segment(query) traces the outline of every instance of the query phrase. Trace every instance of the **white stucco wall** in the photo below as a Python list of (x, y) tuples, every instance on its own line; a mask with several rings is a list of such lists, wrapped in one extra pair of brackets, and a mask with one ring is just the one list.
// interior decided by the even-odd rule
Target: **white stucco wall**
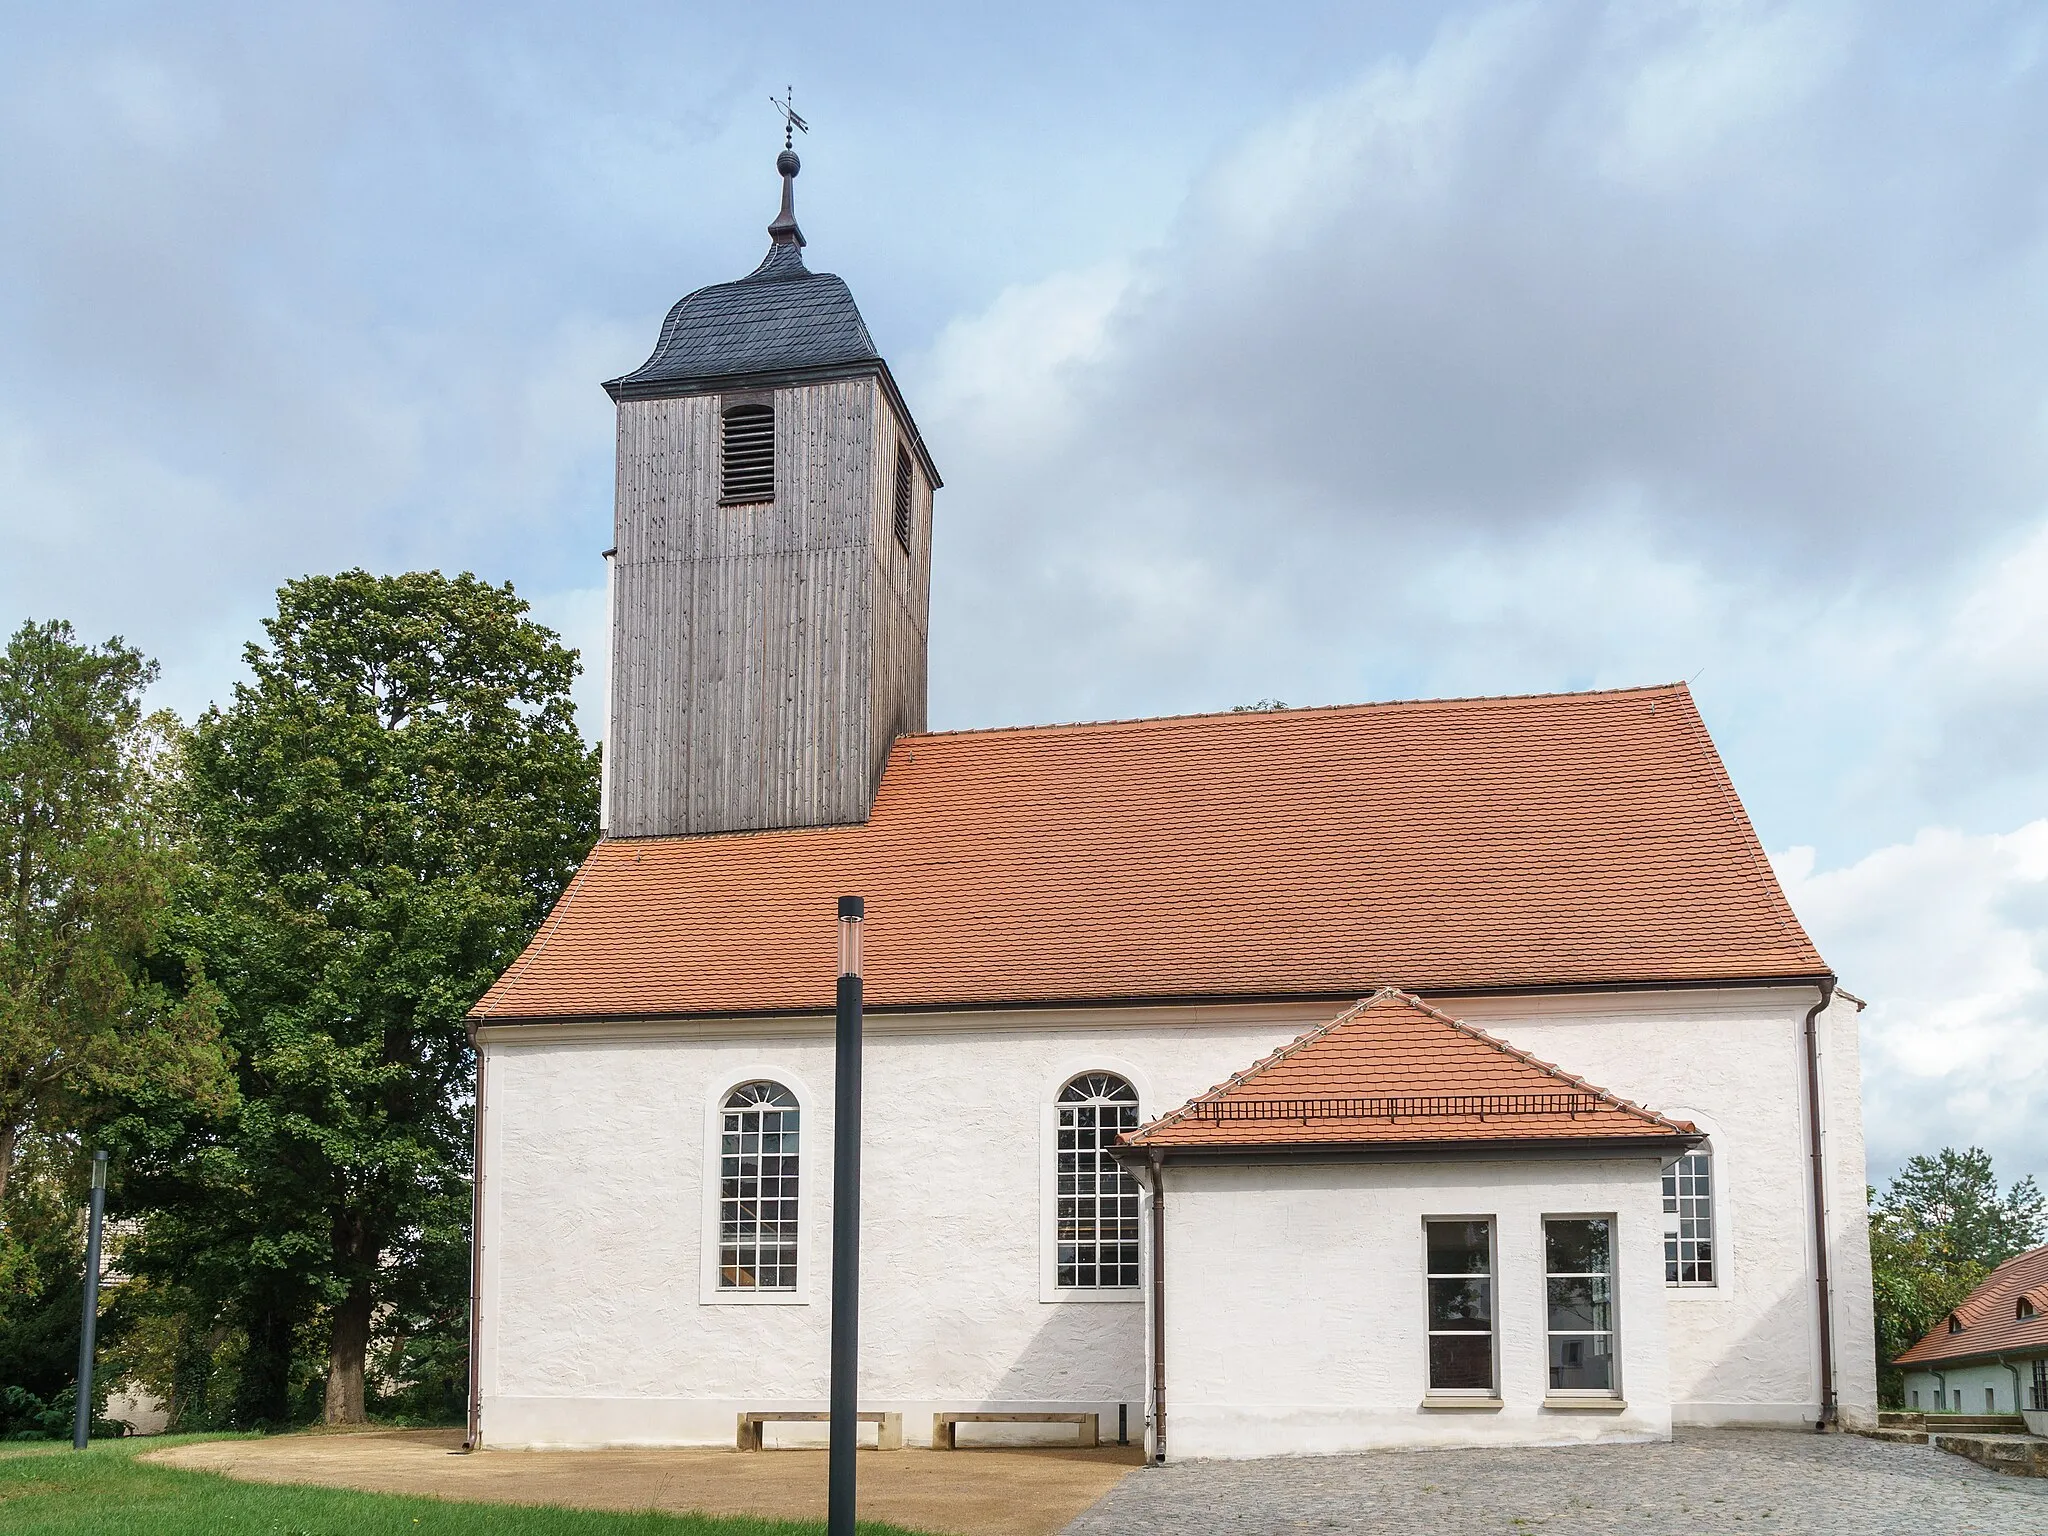
[[(1659, 1161), (1636, 1160), (1171, 1166), (1166, 1171), (1167, 1448), (1173, 1458), (1355, 1452), (1382, 1446), (1522, 1445), (1667, 1438), (1671, 1428)], [(1616, 1334), (1621, 1380), (1616, 1406), (1546, 1407), (1548, 1373), (1542, 1220), (1544, 1216), (1609, 1215), (1616, 1221)], [(1501, 1409), (1428, 1409), (1424, 1218), (1488, 1216), (1495, 1224), (1496, 1367)]]
[[(1942, 1371), (1916, 1370), (1905, 1373), (1903, 1385), (1907, 1410), (1972, 1414), (1996, 1413), (2008, 1414), (2031, 1409), (2033, 1357), (2014, 1359), (2009, 1366), (1994, 1361), (1954, 1367)], [(1986, 1390), (1993, 1394), (1993, 1406), (1987, 1407)], [(1938, 1405), (1935, 1393), (1944, 1393)]]
[[(730, 1444), (738, 1410), (823, 1405), (827, 1388), (832, 1048), (829, 1019), (486, 1029), (481, 1354), (484, 1438), (495, 1445)], [(1180, 1104), (1338, 1011), (1335, 1005), (871, 1016), (867, 1041), (862, 1334), (863, 1406), (904, 1411), (907, 1437), (921, 1442), (937, 1409), (1098, 1409), (1110, 1435), (1121, 1402), (1138, 1437), (1146, 1394), (1141, 1300), (1046, 1300), (1042, 1280), (1046, 1106), (1067, 1076), (1092, 1068), (1118, 1070), (1137, 1083), (1146, 1117)], [(1679, 1422), (1810, 1423), (1818, 1398), (1800, 1026), (1810, 989), (1451, 1001), (1445, 1007), (1601, 1085), (1711, 1130), (1719, 1182), (1722, 1283), (1712, 1291), (1667, 1292), (1671, 1415)], [(805, 1296), (790, 1304), (744, 1305), (703, 1300), (708, 1108), (727, 1087), (762, 1075), (797, 1090), (804, 1110)], [(1845, 1418), (1874, 1403), (1853, 1017), (1829, 1016), (1830, 1215), (1836, 1234), (1836, 1310)]]
[[(1820, 1407), (1819, 1342), (1803, 1031), (1813, 988), (1470, 1000), (1440, 1005), (1597, 1084), (1710, 1132), (1716, 1184), (1717, 1285), (1670, 1290), (1674, 1420), (1682, 1424), (1811, 1425)], [(1822, 1015), (1822, 1062), (1837, 1396), (1842, 1422), (1853, 1427), (1875, 1424), (1876, 1392), (1857, 1026), (1854, 1005), (1839, 1001)]]
[[(491, 1444), (731, 1443), (739, 1410), (824, 1406), (828, 1382), (832, 1044), (829, 1019), (655, 1036), (636, 1030), (584, 1032), (578, 1039), (487, 1041), (482, 1360), (483, 1434)], [(943, 1409), (1096, 1409), (1113, 1437), (1119, 1403), (1129, 1405), (1131, 1437), (1141, 1435), (1145, 1384), (1141, 1298), (1043, 1301), (1041, 1277), (1045, 1108), (1068, 1077), (1093, 1068), (1119, 1071), (1136, 1083), (1146, 1117), (1179, 1104), (1334, 1010), (1269, 1010), (1131, 1030), (1064, 1020), (872, 1021), (864, 1064), (862, 1406), (903, 1412), (910, 1441), (928, 1441), (931, 1413)], [(708, 1108), (731, 1086), (758, 1076), (784, 1081), (803, 1103), (803, 1265), (812, 1283), (803, 1301), (753, 1305), (703, 1299)]]

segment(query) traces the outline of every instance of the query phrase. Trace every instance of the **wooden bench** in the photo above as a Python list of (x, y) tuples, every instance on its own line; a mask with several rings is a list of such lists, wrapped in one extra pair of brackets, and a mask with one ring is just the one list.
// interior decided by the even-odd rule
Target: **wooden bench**
[[(829, 1422), (831, 1415), (825, 1411), (763, 1411), (739, 1413), (737, 1448), (742, 1451), (761, 1451), (765, 1449), (764, 1434), (765, 1425), (772, 1422)], [(856, 1417), (860, 1423), (871, 1423), (878, 1426), (876, 1450), (900, 1450), (903, 1446), (902, 1417), (900, 1412), (859, 1412)]]
[(1071, 1423), (1078, 1427), (1078, 1447), (1093, 1448), (1099, 1444), (1099, 1415), (1093, 1412), (962, 1412), (958, 1413), (935, 1413), (933, 1420), (932, 1449), (937, 1450), (957, 1450), (956, 1427), (962, 1423)]

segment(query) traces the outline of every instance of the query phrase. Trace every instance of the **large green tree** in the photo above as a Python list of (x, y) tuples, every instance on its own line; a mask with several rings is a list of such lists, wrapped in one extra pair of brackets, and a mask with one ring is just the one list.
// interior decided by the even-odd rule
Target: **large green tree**
[(227, 1130), (195, 1136), (166, 1176), (145, 1259), (162, 1283), (203, 1299), (227, 1298), (246, 1337), (240, 1418), (285, 1417), (289, 1359), (310, 1320), (324, 1332), (326, 1421), (360, 1422), (372, 1325), (451, 1326), (461, 1313), (469, 1167), (467, 1009), (517, 953), (596, 837), (597, 758), (577, 734), (569, 692), (579, 662), (507, 586), (426, 572), (384, 578), (354, 571), (287, 584), (229, 706), (209, 711), (193, 728), (186, 771), (201, 874), (187, 887), (184, 933), (225, 998), (225, 1026), (238, 1054), (240, 1106)]
[(1973, 1146), (1960, 1152), (1952, 1148), (1910, 1158), (1880, 1197), (1872, 1192), (1870, 1224), (1879, 1375), (1886, 1400), (1897, 1401), (1899, 1374), (1889, 1363), (1948, 1316), (2000, 1262), (2041, 1242), (2048, 1232), (2043, 1196), (2030, 1175), (2002, 1191), (1989, 1153)]
[(13, 634), (0, 657), (0, 1435), (69, 1430), (83, 1247), (79, 1216), (89, 1145), (147, 1146), (166, 1123), (202, 1122), (231, 1104), (231, 1088), (209, 991), (166, 943), (169, 896), (184, 864), (175, 800), (178, 730), (172, 716), (143, 714), (142, 693), (156, 673), (152, 664), (118, 639), (87, 645), (63, 622), (27, 623)]
[(87, 646), (62, 622), (24, 624), (0, 655), (0, 994), (0, 1214), (18, 1153), (30, 1138), (69, 1138), (110, 1118), (122, 1104), (173, 1096), (219, 1104), (227, 1085), (208, 989), (191, 985), (163, 946), (168, 895), (180, 867), (180, 848), (166, 803), (178, 728), (168, 715), (144, 717), (140, 699), (156, 668), (119, 639)]

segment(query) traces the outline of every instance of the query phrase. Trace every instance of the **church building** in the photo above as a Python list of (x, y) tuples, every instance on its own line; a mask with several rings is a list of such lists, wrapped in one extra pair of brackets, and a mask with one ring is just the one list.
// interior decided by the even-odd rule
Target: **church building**
[(935, 1415), (1093, 1413), (1161, 1457), (1240, 1457), (1397, 1447), (1662, 1440), (1676, 1424), (1861, 1425), (1876, 1418), (1856, 1010), (1789, 906), (1684, 685), (952, 732), (926, 730), (926, 658), (937, 467), (843, 280), (806, 266), (785, 149), (782, 206), (760, 267), (675, 304), (645, 365), (609, 383), (619, 423), (603, 837), (524, 953), (471, 1013), (479, 1055), (473, 1438), (492, 1447), (732, 1444), (741, 1414), (823, 1410), (828, 1385), (837, 897), (865, 897), (866, 1046), (862, 1166), (861, 1409), (899, 1415), (908, 1442), (928, 1443)]

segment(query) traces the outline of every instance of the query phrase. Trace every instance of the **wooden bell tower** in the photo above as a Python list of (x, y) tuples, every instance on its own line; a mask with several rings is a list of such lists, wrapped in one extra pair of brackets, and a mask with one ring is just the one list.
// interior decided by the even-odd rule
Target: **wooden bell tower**
[(615, 549), (611, 574), (612, 662), (604, 805), (607, 836), (689, 835), (856, 822), (866, 819), (893, 738), (925, 729), (932, 496), (940, 477), (842, 279), (806, 269), (792, 200), (799, 159), (787, 146), (778, 160), (783, 197), (766, 258), (747, 278), (694, 291), (670, 310), (651, 358), (641, 368), (606, 385), (618, 408)]

